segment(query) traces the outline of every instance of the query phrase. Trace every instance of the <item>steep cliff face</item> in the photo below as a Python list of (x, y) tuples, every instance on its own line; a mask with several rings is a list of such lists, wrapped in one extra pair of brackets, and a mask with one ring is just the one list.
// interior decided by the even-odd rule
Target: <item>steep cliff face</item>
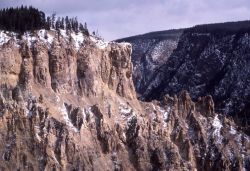
[(0, 123), (0, 135), (2, 140), (0, 144), (0, 170), (243, 170), (250, 167), (250, 138), (238, 129), (232, 120), (215, 113), (213, 99), (209, 96), (201, 98), (195, 103), (191, 99), (187, 92), (182, 92), (178, 98), (165, 96), (161, 102), (155, 101), (149, 103), (137, 101), (132, 79), (131, 45), (126, 43), (106, 43), (96, 38), (72, 33), (66, 36), (62, 29), (60, 34), (54, 31), (48, 31), (40, 30), (33, 34), (28, 33), (20, 39), (14, 36), (5, 35), (6, 40), (0, 47)]
[[(147, 101), (151, 101), (153, 99), (159, 99), (168, 93), (172, 96), (179, 93), (183, 90), (187, 90), (190, 94), (193, 100), (197, 100), (201, 96), (211, 95), (215, 102), (215, 108), (217, 112), (232, 116), (237, 122), (239, 126), (249, 134), (250, 112), (249, 100), (250, 86), (249, 77), (250, 73), (249, 66), (250, 42), (249, 32), (250, 22), (238, 22), (236, 23), (214, 24), (194, 27), (194, 28), (185, 30), (183, 34), (179, 37), (178, 45), (174, 51), (170, 47), (171, 55), (164, 55), (165, 62), (158, 65), (156, 65), (157, 70), (147, 70), (147, 72), (143, 73), (142, 78), (146, 77), (149, 80), (139, 89), (137, 89), (140, 98)], [(163, 54), (165, 50), (166, 52), (168, 47), (165, 47), (159, 51)], [(149, 54), (150, 58), (159, 58), (157, 55)], [(137, 52), (133, 52), (132, 58), (137, 58)], [(144, 62), (140, 61), (140, 63), (135, 65), (143, 65)], [(152, 66), (156, 67), (150, 63), (149, 67)], [(134, 78), (137, 76), (136, 70)]]
[(145, 87), (150, 83), (154, 76), (154, 73), (158, 71), (162, 65), (166, 63), (166, 62), (177, 46), (179, 38), (184, 30), (180, 29), (178, 30), (174, 30), (155, 32), (145, 34), (126, 38), (117, 40), (117, 42), (127, 42), (131, 43), (133, 51), (132, 57), (133, 69), (133, 81), (137, 92), (139, 97), (145, 91)]

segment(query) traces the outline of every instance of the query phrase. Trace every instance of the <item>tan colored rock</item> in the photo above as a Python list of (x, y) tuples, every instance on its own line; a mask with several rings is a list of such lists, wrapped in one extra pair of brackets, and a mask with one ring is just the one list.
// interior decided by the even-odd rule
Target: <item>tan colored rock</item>
[(213, 101), (210, 96), (203, 97), (197, 102), (193, 102), (188, 93), (184, 91), (180, 96), (171, 97), (167, 96), (160, 102), (154, 101), (149, 103), (137, 101), (131, 76), (132, 69), (131, 58), (131, 45), (124, 43), (110, 43), (103, 47), (89, 37), (85, 37), (85, 41), (79, 49), (75, 48), (73, 42), (53, 32), (48, 32), (49, 36), (57, 35), (51, 45), (39, 40), (30, 44), (22, 40), (16, 42), (10, 41), (0, 47), (1, 80), (0, 85), (0, 135), (1, 139), (0, 146), (0, 170), (148, 170), (243, 170), (249, 167), (249, 154), (250, 138), (238, 130), (230, 119), (223, 119), (221, 115), (215, 113)]

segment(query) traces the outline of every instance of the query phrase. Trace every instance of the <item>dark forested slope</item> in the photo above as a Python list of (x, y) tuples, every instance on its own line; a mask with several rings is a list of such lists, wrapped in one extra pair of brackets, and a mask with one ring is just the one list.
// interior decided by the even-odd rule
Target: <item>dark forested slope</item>
[[(153, 53), (141, 53), (140, 49), (135, 48), (139, 44), (135, 44), (134, 50), (132, 56), (135, 67), (134, 76), (134, 81), (137, 86), (137, 91), (140, 95), (141, 99), (148, 101), (155, 99), (160, 99), (166, 94), (174, 95), (178, 94), (183, 90), (190, 92), (191, 96), (194, 100), (198, 100), (199, 96), (204, 96), (210, 94), (214, 98), (216, 111), (224, 114), (233, 116), (238, 122), (240, 126), (243, 126), (246, 131), (249, 130), (250, 118), (250, 30), (250, 21), (244, 21), (240, 22), (234, 22), (213, 24), (201, 25), (195, 26), (184, 30), (182, 35), (175, 41), (176, 45), (172, 48), (164, 47), (158, 50), (158, 54), (163, 54), (161, 58), (164, 62), (159, 64), (155, 63), (153, 65), (146, 61), (147, 68), (153, 67), (157, 70), (145, 70), (138, 77), (137, 70), (137, 66), (144, 67), (146, 62), (140, 58), (159, 60), (159, 57)], [(152, 50), (157, 47), (154, 45), (150, 44), (154, 38), (149, 38), (143, 43), (149, 45)], [(123, 39), (133, 43), (141, 40), (141, 36), (138, 36), (133, 39)], [(170, 54), (164, 55), (164, 51), (170, 51)], [(147, 80), (144, 84), (140, 84), (141, 80)]]
[(126, 38), (117, 40), (119, 42), (124, 42), (122, 41), (128, 42), (132, 44), (133, 51), (132, 56), (132, 60), (134, 68), (133, 71), (133, 79), (138, 95), (142, 94), (145, 90), (146, 85), (150, 83), (153, 78), (153, 74), (166, 62), (172, 53), (174, 49), (176, 49), (179, 39), (179, 38), (182, 33), (182, 28), (177, 30), (169, 30), (165, 31), (153, 32), (145, 34)]

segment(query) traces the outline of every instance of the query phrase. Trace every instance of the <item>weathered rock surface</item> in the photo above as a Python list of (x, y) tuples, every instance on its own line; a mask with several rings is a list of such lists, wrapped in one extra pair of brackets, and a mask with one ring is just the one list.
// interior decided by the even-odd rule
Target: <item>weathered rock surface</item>
[(137, 101), (132, 79), (131, 45), (124, 43), (105, 43), (90, 37), (85, 37), (78, 50), (71, 40), (52, 32), (48, 32), (49, 36), (54, 36), (53, 42), (48, 44), (39, 38), (31, 42), (23, 40), (11, 40), (0, 46), (0, 135), (2, 140), (0, 144), (0, 170), (208, 170), (243, 170), (250, 167), (250, 138), (238, 129), (232, 120), (216, 113), (214, 109), (214, 103), (211, 96), (201, 97), (195, 104), (184, 90), (179, 97), (164, 96), (162, 102), (154, 101), (149, 103)]
[[(139, 96), (142, 100), (149, 101), (153, 99), (161, 99), (164, 95), (169, 94), (172, 96), (179, 93), (184, 90), (188, 91), (193, 100), (197, 100), (202, 96), (211, 95), (215, 102), (215, 110), (220, 113), (232, 116), (238, 124), (244, 131), (250, 135), (250, 103), (250, 83), (249, 79), (250, 71), (249, 67), (250, 41), (250, 21), (243, 21), (243, 22), (215, 24), (200, 26), (185, 30), (176, 42), (175, 50), (171, 47), (165, 46), (159, 50), (158, 54), (150, 53), (148, 51), (141, 53), (143, 49), (149, 49), (147, 45), (152, 49), (157, 49), (158, 45), (150, 43), (156, 39), (153, 32), (151, 36), (142, 43), (136, 43), (142, 39), (136, 36), (127, 40), (133, 44), (141, 45), (140, 49), (135, 47), (132, 55), (133, 63), (141, 68), (145, 66), (148, 68), (157, 68), (154, 70), (142, 70), (146, 72), (138, 72), (136, 67), (133, 71), (135, 79), (139, 74), (142, 80), (147, 80), (142, 84), (138, 81), (134, 80)], [(140, 61), (141, 58), (158, 60), (165, 59), (162, 63), (151, 63), (150, 60)], [(170, 38), (163, 38), (162, 41), (168, 41)], [(168, 51), (172, 54), (163, 54)], [(157, 55), (161, 53), (164, 57)], [(139, 62), (136, 61), (138, 58)]]
[(118, 42), (128, 42), (132, 44), (133, 54), (132, 52), (133, 74), (133, 80), (138, 96), (144, 93), (146, 86), (151, 83), (154, 78), (154, 73), (158, 71), (161, 67), (165, 63), (176, 48), (180, 37), (183, 31), (181, 28), (177, 30), (173, 30), (154, 32), (136, 36), (134, 36), (122, 39), (116, 40)]

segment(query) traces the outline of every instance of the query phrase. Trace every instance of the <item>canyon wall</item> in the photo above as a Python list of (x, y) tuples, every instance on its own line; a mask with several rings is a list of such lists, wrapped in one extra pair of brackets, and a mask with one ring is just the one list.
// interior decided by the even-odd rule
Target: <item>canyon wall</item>
[(74, 33), (67, 35), (53, 31), (46, 31), (42, 30), (27, 34), (21, 38), (13, 36), (0, 46), (0, 129), (0, 135), (2, 140), (0, 144), (0, 170), (7, 170), (206, 170), (243, 170), (250, 167), (250, 138), (239, 129), (233, 120), (215, 112), (213, 99), (210, 95), (198, 98), (194, 103), (186, 90), (181, 92), (179, 96), (163, 96), (161, 101), (142, 102), (137, 99), (132, 77), (133, 66), (131, 60), (132, 46), (127, 43), (107, 43), (92, 36), (79, 35)]

